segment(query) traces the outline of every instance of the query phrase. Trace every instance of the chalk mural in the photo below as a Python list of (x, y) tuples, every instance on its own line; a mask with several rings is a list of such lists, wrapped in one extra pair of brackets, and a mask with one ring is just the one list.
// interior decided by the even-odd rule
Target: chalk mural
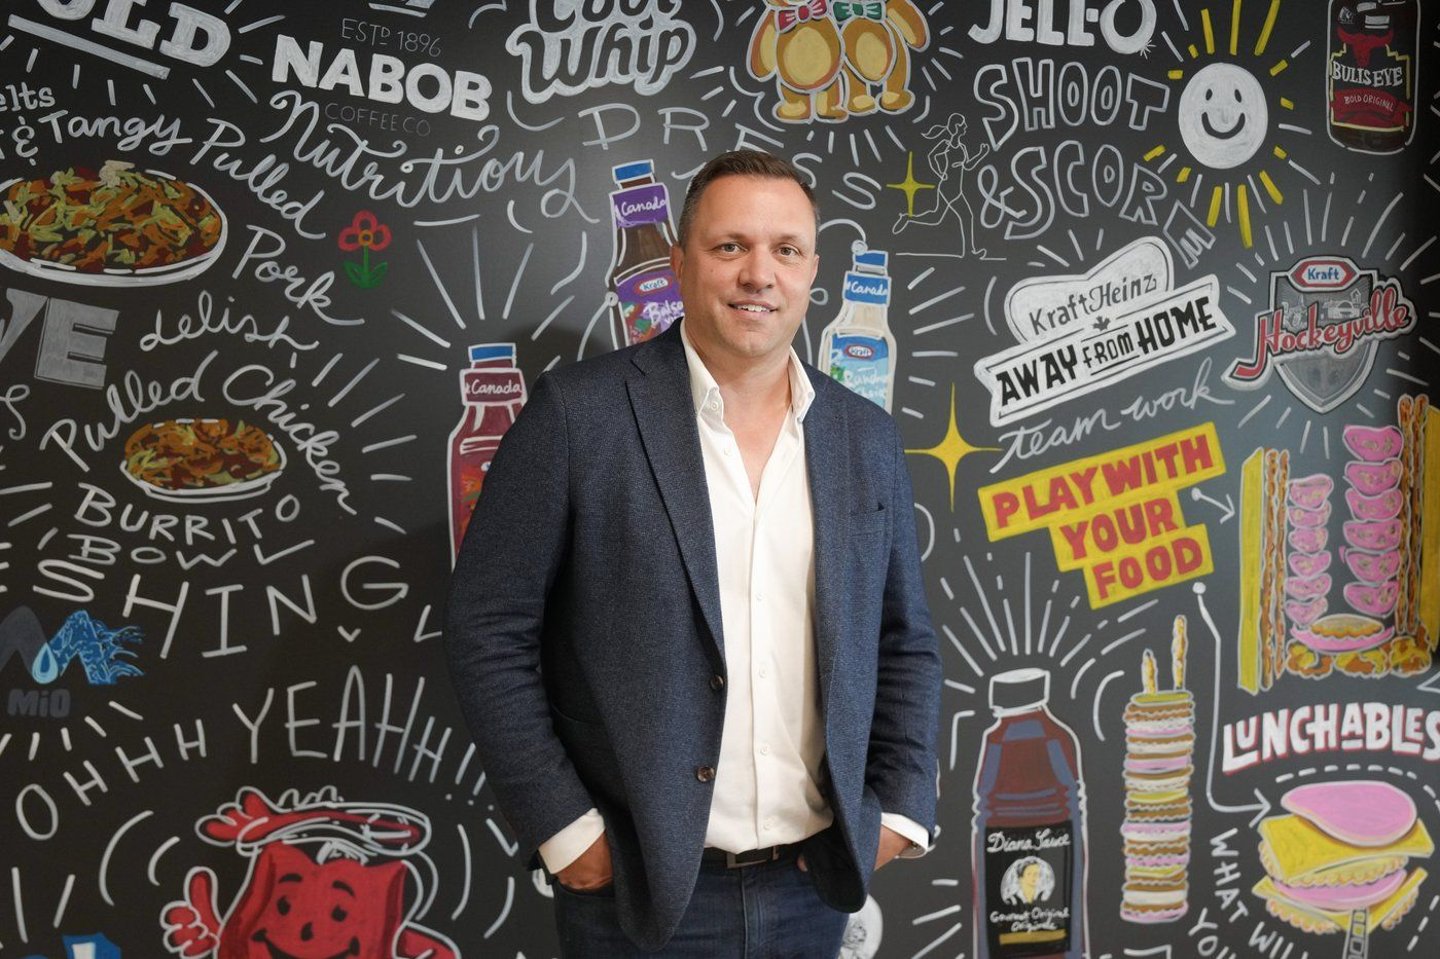
[(439, 641), (448, 576), (492, 458), (544, 372), (660, 335), (684, 315), (669, 259), (689, 178), (714, 152), (748, 146), (790, 156), (813, 181), (820, 207), (819, 270), (796, 352), (897, 419), (908, 455), (930, 604), (945, 659), (937, 847), (881, 871), (846, 931), (844, 956), (1139, 957), (1432, 956), (1440, 946), (1432, 835), (1439, 821), (1440, 481), (1437, 189), (1440, 19), (1417, 0), (938, 0), (557, 0), (392, 0), (308, 5), (270, 1), (13, 0), (0, 11), (0, 832), (0, 951), (28, 959), (259, 955), (554, 956), (550, 889), (500, 814), (453, 697)]
[(453, 943), (413, 921), (416, 910), (426, 899), (425, 874), (411, 860), (418, 859), (435, 868), (421, 853), (431, 838), (424, 815), (400, 807), (341, 802), (333, 790), (274, 804), (261, 791), (247, 790), (196, 825), (202, 839), (219, 846), (231, 846), (251, 863), (242, 888), (224, 914), (216, 908), (216, 874), (207, 867), (196, 867), (187, 874), (184, 898), (166, 904), (160, 917), (168, 950), (184, 957), (220, 956), (253, 950), (256, 942), (272, 954), (345, 953), (413, 959), (460, 959)]
[[(1345, 513), (1332, 509), (1332, 499), (1341, 499), (1335, 478), (1323, 472), (1293, 478), (1289, 451), (1261, 448), (1246, 460), (1242, 500), (1240, 686), (1251, 693), (1267, 690), (1285, 673), (1316, 680), (1337, 672), (1357, 676), (1414, 675), (1425, 672), (1432, 664), (1432, 636), (1439, 623), (1422, 598), (1422, 581), (1440, 560), (1434, 532), (1425, 531), (1426, 465), (1433, 465), (1435, 415), (1424, 396), (1403, 395), (1397, 403), (1398, 426), (1345, 425), (1340, 437), (1352, 458), (1343, 466)], [(1343, 531), (1330, 546), (1331, 515)], [(1340, 586), (1336, 612), (1329, 612), (1336, 585)]]
[(1346, 933), (1352, 939), (1366, 941), (1371, 931), (1393, 930), (1415, 905), (1428, 872), (1422, 867), (1409, 868), (1410, 859), (1430, 857), (1435, 847), (1410, 795), (1385, 781), (1341, 780), (1299, 786), (1286, 792), (1280, 802), (1288, 814), (1268, 817), (1259, 824), (1260, 856), (1266, 875), (1255, 886), (1252, 893), (1265, 901), (1267, 912), (1299, 929), (1316, 934)]
[(749, 43), (747, 68), (753, 78), (764, 81), (773, 77), (778, 100), (772, 112), (781, 122), (838, 121), (880, 110), (889, 113), (905, 112), (916, 100), (910, 88), (912, 50), (922, 50), (930, 43), (926, 17), (911, 0), (766, 0)]
[(1174, 624), (1168, 687), (1163, 689), (1160, 668), (1152, 652), (1146, 649), (1142, 661), (1142, 692), (1133, 695), (1125, 708), (1126, 757), (1124, 763), (1125, 819), (1121, 827), (1125, 856), (1125, 882), (1120, 911), (1122, 919), (1143, 924), (1173, 922), (1187, 913), (1193, 813), (1191, 790), (1195, 744), (1195, 699), (1186, 688), (1188, 637), (1186, 616), (1177, 616)]

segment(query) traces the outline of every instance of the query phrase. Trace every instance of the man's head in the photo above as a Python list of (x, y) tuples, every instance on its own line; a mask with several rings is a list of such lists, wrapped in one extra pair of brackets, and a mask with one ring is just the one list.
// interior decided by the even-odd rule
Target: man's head
[(763, 364), (778, 369), (805, 314), (817, 266), (818, 214), (810, 188), (798, 170), (787, 161), (749, 150), (724, 154), (707, 163), (691, 182), (681, 216), (678, 243), (672, 248), (671, 264), (680, 284), (687, 333), (714, 375)]
[(677, 229), (678, 244), (684, 246), (701, 197), (712, 181), (726, 176), (741, 176), (793, 180), (810, 202), (814, 214), (817, 233), (820, 221), (819, 209), (811, 187), (801, 171), (790, 161), (757, 150), (741, 149), (721, 154), (711, 159), (695, 175), (688, 186)]

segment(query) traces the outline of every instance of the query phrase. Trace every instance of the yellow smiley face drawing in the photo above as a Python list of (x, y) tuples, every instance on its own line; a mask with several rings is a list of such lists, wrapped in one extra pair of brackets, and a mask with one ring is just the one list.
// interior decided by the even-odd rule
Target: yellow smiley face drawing
[(1248, 70), (1232, 64), (1216, 63), (1204, 67), (1192, 77), (1180, 96), (1177, 118), (1183, 140), (1198, 162), (1215, 169), (1231, 169), (1249, 160), (1259, 149), (1268, 131), (1268, 110), (1260, 83)]

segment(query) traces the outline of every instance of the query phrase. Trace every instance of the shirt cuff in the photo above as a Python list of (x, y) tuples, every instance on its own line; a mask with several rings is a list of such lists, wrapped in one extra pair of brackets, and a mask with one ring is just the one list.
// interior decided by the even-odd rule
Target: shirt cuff
[(926, 829), (907, 817), (899, 814), (882, 812), (881, 825), (889, 828), (910, 841), (912, 845), (898, 854), (898, 858), (913, 859), (923, 857), (931, 848), (929, 833)]
[(547, 871), (552, 875), (557, 874), (579, 858), (605, 831), (603, 818), (596, 808), (592, 808), (539, 846), (539, 853)]

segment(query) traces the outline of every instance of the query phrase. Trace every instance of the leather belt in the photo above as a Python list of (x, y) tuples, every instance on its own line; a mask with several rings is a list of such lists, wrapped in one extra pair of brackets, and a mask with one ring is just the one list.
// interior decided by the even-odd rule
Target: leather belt
[(799, 852), (797, 844), (783, 844), (735, 853), (712, 847), (704, 848), (702, 856), (702, 862), (725, 866), (727, 868), (740, 868), (777, 861), (795, 856)]

